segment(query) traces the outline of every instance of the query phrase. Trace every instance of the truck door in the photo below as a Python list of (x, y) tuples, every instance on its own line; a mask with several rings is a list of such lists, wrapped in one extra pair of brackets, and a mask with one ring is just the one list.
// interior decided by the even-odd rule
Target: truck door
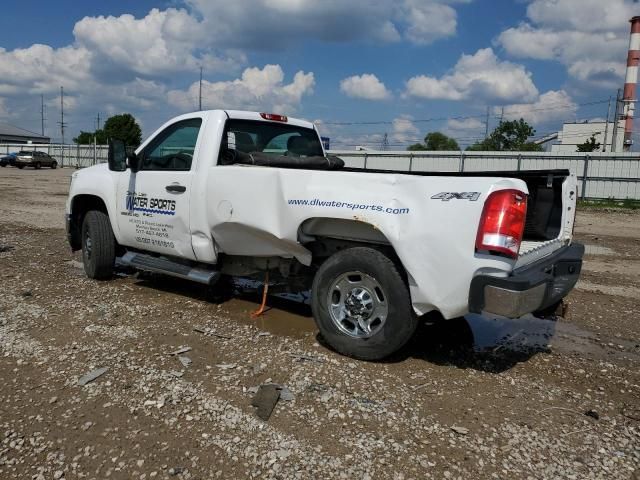
[(192, 180), (198, 148), (198, 138), (202, 122), (202, 118), (192, 118), (174, 123), (163, 130), (138, 153), (140, 161), (140, 169), (137, 173), (127, 169), (120, 177), (118, 185), (118, 223), (123, 242), (126, 246), (189, 259), (196, 259), (191, 244), (189, 214)]

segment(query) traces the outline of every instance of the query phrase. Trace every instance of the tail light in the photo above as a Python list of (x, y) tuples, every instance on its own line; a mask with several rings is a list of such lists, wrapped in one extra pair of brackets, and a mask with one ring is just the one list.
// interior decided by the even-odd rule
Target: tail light
[(272, 121), (284, 122), (288, 122), (288, 120), (287, 116), (269, 113), (260, 113), (260, 116), (264, 119)]
[(508, 189), (492, 192), (485, 202), (476, 239), (476, 251), (488, 251), (503, 254), (513, 258), (517, 258), (525, 226), (527, 203), (527, 196), (519, 190)]

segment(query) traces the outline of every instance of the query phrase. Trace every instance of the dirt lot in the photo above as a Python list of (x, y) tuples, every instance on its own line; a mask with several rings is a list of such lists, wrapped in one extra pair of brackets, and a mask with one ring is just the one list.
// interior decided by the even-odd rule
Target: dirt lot
[[(86, 280), (78, 256), (70, 254), (63, 229), (63, 209), (71, 170), (34, 170), (0, 169), (0, 451), (0, 479), (103, 478), (134, 479), (186, 478), (503, 479), (640, 479), (640, 469), (640, 217), (639, 213), (579, 212), (575, 235), (589, 247), (581, 283), (569, 298), (568, 316), (555, 322), (531, 318), (507, 320), (478, 316), (420, 327), (414, 341), (399, 355), (384, 363), (359, 362), (334, 354), (321, 344), (306, 306), (273, 298), (266, 316), (252, 321), (248, 313), (257, 307), (257, 293), (218, 303), (213, 292), (181, 281), (124, 274), (103, 283)], [(293, 399), (279, 401), (268, 423), (257, 418), (251, 403), (256, 386), (271, 382), (287, 386)], [(85, 387), (77, 384), (80, 376), (103, 366), (109, 370)], [(182, 355), (192, 362), (168, 354), (184, 346), (192, 349)]]

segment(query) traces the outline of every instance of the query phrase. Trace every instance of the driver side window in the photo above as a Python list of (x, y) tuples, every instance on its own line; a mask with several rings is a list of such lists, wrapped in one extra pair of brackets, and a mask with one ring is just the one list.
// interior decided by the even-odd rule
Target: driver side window
[(141, 153), (142, 161), (141, 169), (155, 171), (186, 171), (190, 170), (197, 141), (202, 121), (199, 117), (178, 122), (168, 127), (155, 138)]

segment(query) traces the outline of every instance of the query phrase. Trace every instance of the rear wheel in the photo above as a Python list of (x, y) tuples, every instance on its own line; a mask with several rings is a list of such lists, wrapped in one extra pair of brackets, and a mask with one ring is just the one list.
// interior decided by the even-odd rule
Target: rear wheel
[(57, 161), (53, 161), (51, 164), (51, 169), (56, 169), (58, 164), (57, 165)]
[(312, 306), (314, 317), (321, 334), (327, 343), (339, 353), (365, 360), (378, 360), (390, 355), (404, 346), (412, 336), (417, 326), (417, 318), (412, 309), (408, 288), (395, 263), (381, 252), (367, 247), (357, 247), (340, 251), (333, 255), (322, 264), (314, 278), (312, 293)]
[(89, 278), (101, 280), (111, 278), (113, 274), (116, 254), (116, 243), (111, 226), (108, 215), (101, 211), (92, 210), (88, 212), (84, 218), (82, 228), (82, 249), (84, 269), (86, 274)]

